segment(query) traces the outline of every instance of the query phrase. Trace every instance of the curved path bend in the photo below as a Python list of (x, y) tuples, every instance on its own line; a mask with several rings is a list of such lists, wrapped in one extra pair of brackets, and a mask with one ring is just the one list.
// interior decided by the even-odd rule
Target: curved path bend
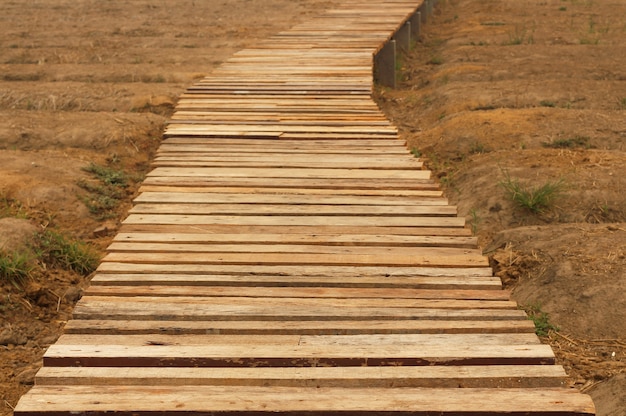
[(155, 161), (130, 212), (62, 336), (47, 352), (34, 388), (19, 401), (15, 415), (275, 414), (322, 415), (401, 414), (432, 415), (593, 415), (591, 398), (564, 386), (565, 374), (548, 346), (540, 344), (531, 323), (502, 288), (454, 206), (450, 206), (428, 170), (407, 151), (396, 130), (372, 101), (372, 56), (414, 14), (420, 3), (402, 0), (338, 0), (335, 9), (238, 53), (181, 97)]

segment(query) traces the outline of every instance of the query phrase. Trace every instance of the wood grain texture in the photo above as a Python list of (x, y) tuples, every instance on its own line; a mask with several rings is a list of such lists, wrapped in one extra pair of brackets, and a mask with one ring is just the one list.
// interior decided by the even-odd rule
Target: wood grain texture
[(125, 415), (166, 414), (170, 412), (183, 412), (193, 414), (237, 413), (242, 414), (278, 412), (282, 414), (356, 415), (364, 413), (382, 415), (431, 415), (436, 414), (451, 415), (504, 414), (520, 415), (524, 414), (581, 416), (594, 414), (594, 407), (590, 398), (571, 389), (505, 389), (482, 388), (454, 389), (454, 395), (449, 389), (427, 388), (387, 389), (365, 388), (314, 388), (205, 386), (99, 386), (95, 389), (91, 386), (42, 386), (30, 391), (26, 396), (27, 400), (19, 403), (15, 412), (28, 415), (61, 414), (71, 414), (67, 409), (72, 408), (77, 412), (102, 413), (107, 411)]

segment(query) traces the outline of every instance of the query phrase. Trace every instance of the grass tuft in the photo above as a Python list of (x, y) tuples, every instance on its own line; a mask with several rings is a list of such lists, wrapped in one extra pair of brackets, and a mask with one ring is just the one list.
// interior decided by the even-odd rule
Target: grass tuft
[(126, 174), (122, 171), (114, 169), (110, 167), (102, 166), (92, 163), (83, 169), (84, 171), (93, 174), (97, 179), (101, 180), (104, 184), (108, 185), (112, 185), (122, 187), (128, 186), (128, 180)]
[(94, 215), (100, 220), (115, 217), (114, 211), (126, 195), (126, 189), (129, 185), (129, 178), (123, 171), (112, 168), (92, 163), (86, 167), (82, 169), (86, 172), (91, 173), (96, 181), (80, 180), (77, 183), (79, 187), (89, 192), (89, 195), (82, 196), (81, 199), (87, 207), (92, 215)]
[(552, 108), (556, 107), (556, 103), (552, 101), (548, 100), (543, 100), (538, 104), (543, 107), (550, 107)]
[(83, 242), (71, 239), (56, 231), (47, 230), (39, 234), (37, 244), (37, 250), (39, 259), (45, 265), (52, 265), (84, 275), (88, 275), (95, 270), (99, 262), (99, 258), (95, 251), (89, 246)]
[(549, 314), (541, 310), (540, 305), (536, 304), (531, 305), (527, 305), (523, 307), (528, 316), (528, 318), (532, 320), (535, 326), (535, 331), (536, 335), (541, 336), (547, 336), (550, 331), (558, 332), (559, 328), (551, 323), (550, 324), (549, 318)]
[(505, 191), (508, 197), (520, 207), (529, 211), (534, 214), (539, 214), (552, 207), (554, 202), (562, 193), (565, 187), (565, 182), (561, 179), (554, 181), (550, 181), (538, 186), (524, 186), (516, 179), (511, 178), (507, 170), (503, 170), (504, 179), (498, 183)]
[(28, 279), (36, 268), (36, 266), (31, 255), (27, 251), (21, 252), (16, 251), (11, 253), (0, 252), (0, 278), (9, 282), (17, 288), (22, 287), (24, 282)]
[(476, 208), (472, 208), (470, 211), (471, 221), (469, 222), (470, 228), (471, 226), (472, 235), (476, 236), (478, 231), (478, 227), (482, 220)]

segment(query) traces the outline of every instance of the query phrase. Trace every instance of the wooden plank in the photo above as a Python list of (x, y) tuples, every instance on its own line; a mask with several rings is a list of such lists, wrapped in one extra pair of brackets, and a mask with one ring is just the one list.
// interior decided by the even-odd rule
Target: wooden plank
[(115, 252), (107, 254), (103, 262), (122, 262), (152, 264), (219, 264), (242, 265), (310, 265), (375, 266), (406, 266), (455, 267), (488, 267), (488, 260), (480, 254), (467, 253), (450, 254), (446, 253), (421, 255), (417, 249), (415, 254), (353, 254), (331, 253), (293, 253), (285, 252), (277, 253), (273, 252), (263, 253), (258, 252), (253, 256), (248, 252), (213, 252), (193, 253), (185, 252), (175, 253), (171, 252), (129, 253)]
[[(187, 136), (194, 135), (240, 135), (244, 136), (250, 133), (254, 134), (258, 132), (265, 133), (275, 133), (280, 134), (285, 132), (318, 134), (329, 133), (353, 133), (366, 137), (370, 135), (387, 135), (393, 137), (397, 136), (397, 129), (383, 126), (374, 127), (356, 126), (321, 126), (293, 125), (284, 123), (251, 125), (241, 124), (232, 125), (228, 124), (215, 124), (211, 123), (206, 125), (199, 121), (192, 123), (184, 123), (179, 120), (170, 122), (166, 127), (164, 133), (166, 136), (175, 135), (183, 135)], [(193, 100), (186, 100), (180, 104), (187, 108), (207, 108), (206, 100), (198, 100), (198, 102), (189, 102)], [(235, 100), (231, 105), (240, 108), (246, 104)], [(256, 101), (254, 104), (248, 104), (253, 108), (274, 108), (270, 106), (264, 107), (260, 106)], [(216, 105), (227, 105), (216, 100)], [(354, 103), (347, 104), (352, 107)], [(335, 102), (329, 105), (335, 105)]]
[(489, 282), (491, 288), (501, 288), (500, 278), (492, 276), (493, 272), (490, 267), (450, 267), (446, 268), (423, 266), (408, 266), (386, 267), (361, 265), (357, 267), (351, 266), (305, 265), (242, 265), (212, 264), (208, 265), (200, 264), (169, 264), (149, 263), (137, 264), (108, 261), (102, 263), (98, 268), (99, 272), (118, 273), (135, 273), (152, 274), (159, 273), (180, 275), (188, 274), (212, 279), (218, 276), (242, 276), (248, 278), (259, 276), (269, 276), (273, 279), (278, 278), (289, 279), (297, 285), (298, 280), (310, 281), (311, 277), (327, 279), (326, 284), (334, 283), (341, 286), (341, 281), (346, 281), (353, 285), (357, 285), (361, 282), (378, 285), (382, 287), (386, 285), (403, 285), (411, 287), (417, 283), (432, 284), (435, 279), (444, 282), (446, 277), (452, 278), (455, 285), (462, 285), (462, 280), (471, 286), (475, 281), (482, 287)]
[(368, 334), (409, 334), (413, 333), (430, 334), (475, 333), (479, 334), (496, 333), (534, 333), (535, 327), (531, 320), (507, 320), (485, 321), (459, 320), (377, 320), (351, 321), (339, 320), (307, 321), (196, 321), (121, 320), (92, 320), (74, 319), (67, 322), (63, 332), (67, 334), (194, 334), (227, 334), (268, 335), (273, 334), (296, 335), (345, 335)]
[(231, 148), (235, 147), (244, 150), (251, 147), (260, 149), (270, 147), (274, 150), (305, 149), (313, 152), (317, 149), (344, 149), (346, 154), (350, 148), (356, 151), (363, 149), (373, 151), (375, 148), (382, 153), (386, 150), (395, 150), (400, 152), (399, 154), (408, 155), (405, 145), (407, 142), (398, 138), (377, 140), (363, 138), (356, 143), (347, 144), (341, 141), (323, 140), (311, 140), (307, 141), (293, 140), (260, 141), (252, 139), (212, 138), (198, 138), (178, 137), (174, 136), (163, 140), (161, 146), (161, 150), (164, 145), (175, 149), (175, 145), (205, 145), (208, 150), (213, 147), (224, 148)]
[(275, 234), (308, 235), (315, 233), (319, 235), (331, 236), (339, 234), (356, 236), (383, 235), (388, 235), (392, 238), (402, 238), (396, 236), (413, 237), (427, 236), (436, 237), (467, 237), (471, 235), (471, 230), (467, 228), (455, 227), (389, 227), (375, 225), (363, 226), (320, 225), (315, 227), (304, 225), (253, 225), (231, 224), (204, 224), (200, 226), (192, 224), (183, 225), (173, 224), (121, 224), (120, 233), (152, 233), (175, 234), (248, 234), (253, 235), (260, 234), (277, 235)]
[(244, 177), (230, 177), (226, 178), (218, 177), (166, 177), (147, 177), (144, 182), (145, 185), (183, 186), (200, 187), (204, 186), (215, 187), (245, 188), (250, 187), (265, 188), (296, 188), (300, 190), (308, 188), (319, 189), (380, 189), (387, 190), (391, 189), (408, 190), (438, 190), (439, 186), (431, 180), (421, 179), (412, 180), (406, 179), (391, 179), (387, 180), (380, 178), (372, 179), (354, 178), (328, 178), (324, 179), (308, 178), (266, 178)]
[(234, 244), (305, 244), (309, 245), (316, 244), (344, 246), (384, 246), (407, 247), (419, 247), (428, 246), (474, 248), (478, 245), (475, 237), (422, 236), (418, 235), (414, 236), (375, 234), (354, 235), (346, 234), (341, 235), (333, 234), (244, 234), (225, 234), (181, 233), (174, 234), (158, 233), (119, 233), (113, 240), (117, 242), (170, 243)]
[(287, 195), (321, 195), (325, 197), (330, 195), (341, 196), (372, 196), (393, 197), (422, 198), (441, 197), (444, 193), (439, 189), (372, 189), (346, 188), (342, 189), (306, 188), (280, 188), (272, 187), (272, 183), (267, 183), (262, 186), (248, 187), (204, 186), (149, 185), (142, 184), (138, 192), (166, 192), (189, 193), (221, 193), (226, 195), (231, 194), (270, 195), (286, 194)]
[(30, 391), (15, 409), (15, 414), (23, 416), (52, 415), (73, 415), (80, 411), (94, 415), (114, 412), (119, 415), (135, 415), (184, 413), (195, 414), (201, 413), (276, 414), (294, 415), (298, 414), (327, 415), (388, 414), (393, 408), (393, 414), (399, 416), (440, 414), (444, 415), (511, 414), (524, 414), (574, 416), (594, 415), (594, 405), (589, 396), (579, 394), (575, 389), (516, 389), (469, 388), (465, 389), (409, 388), (393, 389), (359, 388), (316, 388), (233, 386), (96, 386), (41, 386)]
[(89, 385), (110, 386), (114, 385), (173, 386), (209, 385), (214, 386), (249, 386), (318, 387), (398, 388), (417, 387), (440, 388), (468, 388), (485, 387), (506, 388), (557, 387), (564, 386), (566, 374), (561, 366), (534, 366), (526, 365), (504, 366), (490, 366), (420, 367), (418, 372), (413, 368), (404, 366), (388, 367), (315, 367), (293, 368), (187, 368), (183, 371), (176, 368), (116, 368), (98, 367), (56, 368), (44, 367), (37, 373), (36, 382), (37, 386), (47, 385), (67, 386), (74, 385)]
[[(374, 124), (379, 125), (391, 125), (389, 121), (382, 113), (366, 112), (358, 114), (350, 113), (346, 114), (339, 110), (335, 112), (326, 112), (318, 114), (307, 112), (256, 111), (236, 110), (224, 111), (220, 109), (197, 109), (195, 110), (179, 110), (173, 115), (176, 119), (185, 120), (202, 120), (213, 121), (220, 120), (234, 124), (245, 123), (255, 124), (273, 122), (306, 124), (347, 125), (353, 126)], [(381, 142), (389, 142), (384, 146), (388, 146), (394, 143), (399, 144), (400, 140), (374, 140), (370, 139), (359, 143), (364, 146), (373, 145), (381, 145)], [(251, 96), (256, 97), (258, 93), (250, 91), (227, 91), (228, 96)], [(213, 90), (208, 92), (194, 91), (189, 97), (201, 97), (207, 94), (215, 96), (223, 93)], [(325, 145), (331, 145), (344, 146), (350, 144), (342, 142), (328, 142), (324, 143), (316, 142)], [(188, 138), (173, 138), (179, 143), (189, 143), (193, 141)], [(299, 97), (303, 95), (289, 89), (284, 92)], [(280, 92), (270, 90), (267, 95), (273, 98)], [(202, 139), (202, 144), (211, 139)], [(321, 97), (318, 93), (315, 98)], [(167, 138), (165, 143), (170, 143)], [(290, 142), (292, 144), (303, 144)], [(245, 138), (242, 143), (246, 142)]]
[(353, 179), (416, 180), (425, 180), (430, 179), (430, 171), (420, 170), (389, 170), (384, 172), (374, 169), (302, 169), (280, 168), (248, 168), (232, 169), (228, 168), (178, 167), (173, 168), (163, 167), (157, 167), (147, 174), (147, 177), (208, 177), (235, 178), (291, 178), (314, 179)]
[(357, 268), (323, 267), (277, 266), (244, 266), (178, 265), (178, 269), (171, 265), (142, 265), (123, 263), (108, 263), (102, 263), (91, 282), (91, 286), (122, 286), (126, 285), (141, 286), (192, 286), (235, 287), (240, 288), (249, 286), (260, 287), (352, 288), (357, 289), (370, 288), (380, 290), (387, 288), (421, 290), (460, 290), (501, 291), (501, 282), (499, 278), (481, 275), (482, 269), (467, 269), (476, 273), (473, 275), (467, 272), (462, 276), (444, 275), (443, 271), (452, 269), (438, 269), (430, 276), (420, 276), (419, 270), (390, 269), (361, 267)]
[[(298, 306), (296, 301), (290, 304), (282, 304), (279, 311), (269, 302), (253, 304), (216, 303), (220, 298), (207, 299), (203, 302), (193, 298), (180, 299), (139, 297), (135, 298), (122, 298), (89, 296), (81, 299), (74, 312), (75, 319), (104, 319), (127, 320), (137, 319), (202, 321), (207, 320), (278, 320), (283, 321), (332, 319), (337, 320), (438, 320), (501, 320), (528, 319), (523, 311), (510, 308), (490, 308), (487, 304), (478, 309), (469, 309), (469, 305), (465, 307), (460, 304), (446, 306), (445, 302), (440, 302), (441, 308), (399, 307), (346, 306), (344, 302), (327, 303), (321, 306)], [(472, 304), (471, 300), (465, 303)]]
[(441, 205), (448, 205), (448, 200), (440, 196), (430, 197), (401, 196), (396, 197), (359, 195), (352, 196), (328, 195), (322, 198), (313, 195), (303, 194), (248, 194), (190, 192), (144, 192), (134, 199), (134, 203), (201, 203), (224, 204), (275, 204), (298, 205), (314, 205), (322, 203), (326, 205), (363, 205), (394, 206)]
[(294, 216), (298, 215), (307, 216), (331, 216), (338, 215), (384, 217), (400, 216), (404, 217), (457, 216), (457, 207), (448, 205), (418, 205), (414, 206), (406, 205), (401, 206), (351, 205), (295, 205), (273, 204), (233, 204), (173, 203), (166, 204), (160, 203), (142, 203), (134, 206), (129, 212), (139, 214), (174, 214), (183, 213), (191, 215), (195, 214), (228, 215), (265, 215), (269, 216), (288, 215)]
[(329, 346), (364, 346), (411, 345), (425, 347), (447, 346), (452, 345), (456, 346), (481, 344), (485, 346), (520, 345), (541, 345), (536, 335), (529, 333), (505, 333), (503, 334), (389, 334), (327, 335), (286, 335), (282, 334), (260, 335), (238, 334), (234, 335), (222, 334), (178, 334), (174, 335), (162, 334), (141, 334), (127, 335), (107, 334), (103, 335), (77, 334), (64, 334), (57, 340), (56, 345), (96, 345), (143, 346), (202, 346), (206, 345), (239, 346), (263, 346), (267, 345), (320, 347), (321, 350)]
[(464, 227), (465, 219), (461, 217), (369, 217), (363, 216), (357, 217), (336, 215), (331, 217), (323, 216), (289, 216), (285, 215), (276, 217), (268, 216), (207, 215), (143, 214), (131, 214), (123, 222), (124, 224), (185, 225), (227, 225), (250, 226), (307, 226), (311, 227), (320, 226), (326, 226), (332, 217), (332, 224), (337, 227), (349, 226), (364, 227), (371, 226), (392, 227)]
[(463, 365), (554, 365), (554, 357), (550, 345), (535, 345), (424, 345), (327, 345), (322, 349), (316, 346), (268, 345), (143, 345), (139, 346), (125, 345), (87, 345), (55, 344), (46, 351), (43, 358), (45, 366), (74, 366), (183, 367), (307, 367), (330, 366), (396, 366), (400, 365), (419, 366), (442, 365), (456, 366)]
[[(152, 164), (155, 167), (219, 167), (242, 168), (314, 168), (318, 169), (339, 168), (343, 168), (358, 169), (363, 167), (365, 161), (317, 161), (310, 159), (306, 161), (289, 160), (273, 158), (235, 157), (220, 157), (184, 156), (171, 157), (167, 156), (156, 157)], [(414, 162), (410, 159), (403, 161), (394, 161), (392, 164), (384, 161), (367, 161), (367, 165), (369, 169), (385, 170), (406, 170), (420, 168), (422, 167), (421, 162)]]
[(125, 285), (91, 285), (84, 293), (89, 296), (163, 296), (232, 297), (279, 298), (285, 297), (298, 298), (337, 298), (414, 299), (439, 299), (509, 301), (510, 293), (504, 290), (464, 290), (385, 288), (355, 288), (351, 287), (343, 288), (311, 287), (260, 287), (252, 286), (248, 287), (240, 286), (235, 287), (221, 286), (204, 286), (200, 287), (196, 285), (186, 286), (181, 284), (175, 285), (147, 285), (129, 282)]
[[(249, 153), (258, 154), (314, 154), (322, 155), (327, 154), (342, 154), (351, 153), (357, 155), (397, 155), (407, 156), (409, 153), (406, 148), (399, 146), (391, 146), (386, 148), (361, 146), (353, 146), (349, 149), (335, 146), (325, 147), (318, 147), (314, 150), (301, 144), (298, 146), (278, 146), (272, 141), (265, 141), (261, 142), (257, 140), (258, 144), (254, 145), (247, 145), (243, 144), (237, 148), (225, 144), (221, 145), (202, 144), (202, 142), (185, 144), (170, 144), (166, 140), (159, 148), (158, 154), (170, 152), (210, 153), (218, 154), (231, 153), (235, 151), (241, 154)], [(268, 143), (272, 143), (271, 147)]]
[(416, 227), (412, 226), (406, 227), (378, 226), (379, 225), (359, 226), (339, 225), (335, 226), (321, 225), (317, 226), (301, 225), (257, 225), (231, 224), (204, 224), (200, 225), (188, 224), (167, 224), (153, 223), (149, 224), (135, 223), (125, 223), (119, 228), (122, 233), (151, 233), (178, 234), (198, 234), (207, 233), (224, 234), (247, 233), (252, 235), (259, 234), (279, 234), (306, 235), (314, 233), (321, 235), (331, 236), (340, 233), (346, 235), (362, 236), (387, 234), (392, 238), (401, 238), (393, 236), (413, 236), (418, 237), (422, 236), (441, 237), (467, 237), (472, 233), (468, 228), (454, 227), (430, 227), (426, 226)]
[[(229, 297), (224, 296), (218, 297), (176, 296), (172, 295), (164, 297), (148, 293), (144, 293), (137, 296), (116, 296), (112, 295), (98, 296), (93, 295), (84, 298), (80, 305), (81, 310), (94, 309), (96, 305), (108, 309), (119, 307), (120, 311), (125, 308), (129, 310), (143, 308), (146, 314), (156, 313), (160, 314), (159, 305), (166, 305), (178, 314), (186, 310), (191, 314), (198, 309), (206, 306), (206, 311), (212, 313), (219, 313), (219, 307), (225, 312), (239, 310), (274, 316), (278, 313), (269, 310), (272, 306), (284, 308), (288, 310), (293, 309), (294, 313), (306, 313), (305, 308), (327, 315), (336, 311), (341, 314), (344, 310), (370, 317), (374, 316), (362, 310), (366, 308), (378, 309), (387, 314), (395, 314), (399, 316), (404, 313), (408, 316), (416, 312), (411, 309), (433, 309), (448, 310), (453, 309), (460, 310), (464, 309), (513, 310), (519, 309), (514, 301), (490, 300), (456, 299), (409, 299), (369, 298), (277, 297), (273, 298), (261, 297), (243, 297), (239, 296)], [(147, 287), (139, 287), (136, 292), (144, 291)]]
[[(152, 162), (152, 166), (157, 167), (219, 167), (242, 168), (315, 168), (319, 169), (338, 168), (346, 168), (357, 169), (363, 167), (364, 161), (346, 161), (340, 162), (328, 161), (318, 162), (310, 160), (306, 161), (255, 158), (253, 157), (248, 158), (240, 157), (228, 158), (220, 157), (216, 158), (206, 157), (170, 157), (165, 156), (158, 157)], [(421, 168), (421, 162), (412, 162), (408, 159), (405, 163), (397, 161), (393, 163), (389, 163), (381, 161), (367, 161), (368, 168), (382, 170), (406, 170), (410, 169)]]
[[(236, 254), (241, 253), (263, 257), (260, 262), (281, 262), (285, 254), (292, 255), (299, 258), (304, 265), (309, 262), (320, 263), (316, 255), (328, 255), (330, 263), (344, 261), (353, 262), (361, 256), (368, 256), (364, 263), (377, 262), (390, 265), (407, 263), (406, 256), (414, 256), (416, 265), (420, 262), (437, 262), (439, 258), (452, 258), (451, 262), (467, 261), (470, 265), (485, 260), (478, 249), (447, 247), (357, 246), (343, 246), (316, 244), (309, 245), (265, 244), (195, 244), (157, 243), (113, 242), (108, 248), (109, 254), (115, 258), (123, 258), (125, 252), (130, 262), (146, 253), (149, 259), (152, 253), (163, 253), (164, 257), (172, 260), (177, 260), (177, 253), (184, 253), (188, 260), (194, 262), (198, 259), (197, 253), (222, 253), (226, 255), (223, 259), (226, 263), (228, 258), (239, 263)], [(123, 257), (116, 257), (112, 254), (118, 254)], [(108, 255), (104, 261), (108, 260)]]

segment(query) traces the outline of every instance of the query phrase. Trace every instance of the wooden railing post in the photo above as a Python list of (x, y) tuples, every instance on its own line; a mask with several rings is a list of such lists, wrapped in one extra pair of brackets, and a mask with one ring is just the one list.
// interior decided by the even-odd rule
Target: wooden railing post
[(392, 88), (396, 88), (395, 64), (396, 66), (396, 41), (392, 39), (381, 48), (375, 56), (374, 61), (374, 72), (375, 82), (380, 85)]
[(396, 88), (396, 65), (398, 53), (407, 53), (411, 48), (413, 40), (417, 40), (420, 36), (422, 26), (432, 14), (436, 0), (424, 0), (417, 10), (407, 20), (393, 35), (390, 41), (383, 45), (374, 58), (374, 76), (375, 82), (379, 85), (391, 88)]
[(418, 40), (421, 33), (421, 13), (418, 9), (411, 17), (409, 21), (411, 25), (411, 39), (414, 40)]
[(422, 24), (426, 23), (429, 15), (429, 4), (430, 0), (424, 0), (424, 1), (418, 10), (420, 12), (421, 16), (421, 22)]
[(394, 35), (392, 39), (396, 40), (396, 46), (401, 53), (405, 53), (409, 51), (411, 46), (411, 22), (407, 21)]

